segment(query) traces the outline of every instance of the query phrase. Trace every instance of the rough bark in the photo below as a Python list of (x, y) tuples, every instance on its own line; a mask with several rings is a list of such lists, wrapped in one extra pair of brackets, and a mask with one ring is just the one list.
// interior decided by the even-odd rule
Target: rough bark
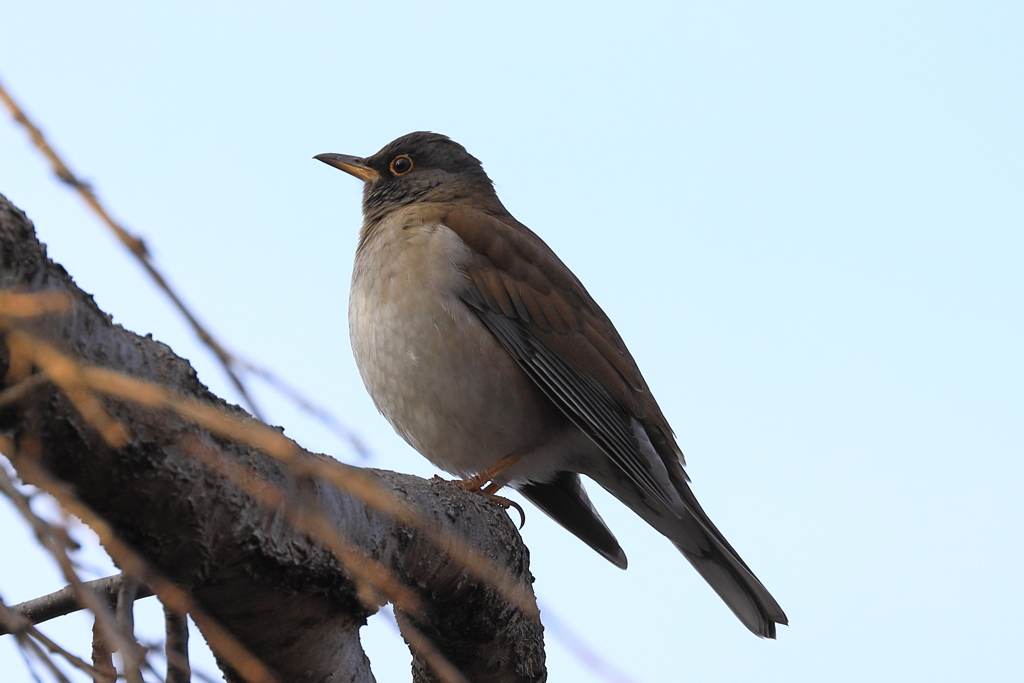
[[(101, 403), (108, 414), (128, 428), (128, 442), (112, 448), (57, 387), (44, 385), (0, 409), (0, 429), (19, 449), (8, 455), (17, 469), (21, 458), (34, 457), (52, 474), (71, 485), (76, 495), (113, 526), (120, 538), (189, 593), (283, 681), (373, 681), (357, 634), (370, 612), (349, 574), (331, 550), (286, 523), (281, 509), (270, 509), (249, 495), (232, 478), (211, 471), (195, 457), (196, 447), (238, 466), (283, 493), (287, 502), (325, 513), (342, 535), (416, 591), (426, 606), (424, 614), (407, 616), (469, 681), (543, 681), (546, 677), (540, 620), (506, 601), (494, 587), (476, 578), (415, 528), (406, 527), (321, 479), (298, 477), (280, 462), (252, 447), (211, 433), (166, 409), (148, 409), (130, 401), (104, 397)], [(211, 394), (188, 363), (165, 345), (121, 328), (76, 286), (63, 268), (49, 260), (26, 217), (0, 194), (0, 291), (29, 292), (58, 291), (71, 297), (70, 311), (23, 320), (0, 316), (0, 377), (7, 377), (10, 357), (6, 338), (13, 328), (25, 328), (80, 363), (108, 368), (162, 386), (249, 420), (245, 412)], [(384, 471), (364, 470), (438, 528), (459, 536), (529, 589), (528, 552), (507, 516), (497, 505), (445, 483)], [(434, 681), (429, 665), (414, 652), (414, 681)]]

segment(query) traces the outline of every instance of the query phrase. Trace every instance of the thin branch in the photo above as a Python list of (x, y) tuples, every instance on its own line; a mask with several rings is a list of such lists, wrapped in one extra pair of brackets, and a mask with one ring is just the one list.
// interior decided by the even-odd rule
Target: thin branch
[(186, 320), (200, 340), (215, 354), (232, 383), (249, 406), (253, 414), (262, 420), (259, 409), (234, 369), (235, 360), (233, 355), (225, 349), (199, 321), (156, 267), (151, 254), (142, 239), (130, 233), (125, 227), (115, 220), (99, 200), (92, 187), (78, 178), (50, 145), (40, 129), (29, 118), (0, 83), (0, 99), (6, 106), (15, 120), (25, 128), (34, 144), (48, 160), (58, 178), (78, 192), (86, 203), (108, 227), (127, 250), (131, 253)]
[(140, 669), (127, 663), (140, 661), (144, 659), (144, 654), (134, 635), (134, 606), (140, 582), (127, 576), (122, 582), (117, 596), (116, 609), (116, 617), (121, 630), (130, 636), (128, 647), (132, 649), (133, 653), (121, 652), (125, 662), (125, 678), (127, 683), (144, 683)]
[[(112, 610), (99, 596), (84, 586), (84, 583), (78, 575), (67, 551), (75, 545), (65, 530), (56, 528), (33, 512), (28, 500), (14, 485), (5, 471), (0, 468), (0, 492), (7, 496), (34, 530), (40, 542), (53, 556), (66, 580), (71, 584), (75, 591), (76, 599), (93, 613), (100, 622), (105, 636), (111, 644), (119, 648), (128, 648), (131, 638), (120, 631)], [(126, 663), (138, 664), (133, 651), (125, 651)], [(13, 447), (5, 447), (3, 452), (13, 452)]]
[(191, 675), (191, 669), (189, 661), (188, 644), (189, 636), (187, 618), (164, 605), (165, 626), (166, 636), (164, 651), (167, 664), (166, 683), (190, 683)]
[(313, 402), (303, 394), (274, 373), (249, 361), (236, 356), (236, 361), (239, 365), (252, 374), (262, 379), (273, 388), (325, 425), (339, 437), (348, 443), (363, 462), (368, 461), (373, 457), (373, 453), (357, 434), (346, 426), (342, 421), (325, 408)]
[[(36, 641), (26, 635), (21, 635), (19, 642), (23, 649), (34, 654), (37, 659), (43, 663), (59, 683), (71, 683), (56, 664), (39, 645)], [(83, 663), (84, 667), (88, 667), (88, 664)]]
[(57, 177), (78, 192), (85, 201), (143, 267), (152, 279), (186, 320), (202, 343), (208, 347), (218, 359), (232, 384), (240, 394), (254, 416), (261, 420), (266, 421), (236, 369), (240, 369), (254, 374), (321, 422), (350, 445), (363, 460), (370, 458), (370, 452), (361, 439), (328, 410), (312, 401), (269, 370), (243, 359), (231, 352), (212, 335), (176, 292), (157, 268), (143, 239), (129, 232), (123, 225), (116, 221), (101, 203), (92, 187), (76, 176), (48, 142), (39, 127), (31, 121), (0, 82), (0, 98), (18, 123), (24, 127), (33, 143), (50, 163)]
[[(74, 587), (69, 585), (57, 591), (8, 607), (11, 611), (23, 617), (32, 625), (37, 625), (58, 617), (73, 613), (82, 609), (75, 596)], [(116, 605), (118, 593), (123, 580), (123, 575), (119, 574), (83, 583), (84, 586), (105, 600), (112, 608)], [(151, 588), (144, 584), (140, 584), (135, 600), (139, 600), (154, 594)], [(0, 636), (12, 632), (0, 624)]]
[(93, 675), (93, 683), (114, 683), (117, 678), (117, 672), (113, 660), (113, 652), (103, 635), (99, 619), (94, 619), (92, 629), (92, 654), (91, 659), (97, 674)]
[(36, 641), (46, 647), (49, 651), (60, 655), (73, 666), (96, 678), (99, 672), (83, 660), (68, 651), (43, 634), (26, 618), (7, 606), (0, 598), (0, 627), (6, 632), (13, 633), (22, 647), (27, 647), (57, 675), (63, 680), (63, 676), (46, 654), (41, 649)]
[[(141, 577), (150, 585), (163, 603), (178, 611), (191, 614), (194, 621), (203, 628), (210, 647), (235, 669), (241, 677), (250, 683), (277, 683), (276, 677), (233, 636), (199, 607), (190, 595), (167, 579), (119, 539), (106, 521), (97, 515), (71, 492), (70, 487), (58, 481), (35, 463), (36, 459), (29, 453), (29, 457), (19, 459), (19, 467), (23, 476), (31, 480), (33, 484), (56, 498), (63, 508), (80, 519), (96, 533), (105, 549), (115, 562), (129, 574)], [(10, 452), (12, 446), (9, 442), (0, 447), (3, 452)]]

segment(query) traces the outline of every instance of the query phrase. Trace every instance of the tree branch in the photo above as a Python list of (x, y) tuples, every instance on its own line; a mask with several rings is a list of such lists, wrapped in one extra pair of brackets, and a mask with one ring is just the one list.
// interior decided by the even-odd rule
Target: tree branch
[[(159, 572), (190, 592), (200, 608), (219, 622), (282, 681), (372, 680), (367, 659), (359, 646), (358, 632), (389, 583), (371, 580), (318, 531), (298, 522), (320, 516), (380, 574), (394, 577), (418, 596), (419, 609), (402, 615), (469, 681), (545, 681), (542, 628), (533, 602), (527, 552), (511, 522), (498, 506), (446, 483), (378, 470), (360, 470), (412, 509), (431, 529), (401, 523), (314, 473), (330, 459), (295, 448), (297, 456), (293, 467), (250, 445), (190, 422), (172, 410), (94, 393), (74, 372), (59, 379), (49, 364), (46, 371), (54, 385), (31, 379), (32, 368), (18, 345), (36, 338), (77, 364), (112, 369), (222, 411), (233, 418), (262, 428), (238, 407), (226, 404), (200, 383), (193, 369), (164, 345), (115, 326), (59, 265), (50, 261), (26, 217), (0, 195), (0, 291), (24, 293), (59, 292), (70, 300), (66, 310), (32, 315), (0, 310), (0, 369), (8, 386), (26, 378), (37, 385), (0, 404), (0, 428), (15, 446), (10, 462), (23, 474), (37, 464), (71, 486), (75, 496), (102, 518)], [(467, 569), (467, 564), (434, 541), (440, 536), (458, 537), (503, 569), (530, 599), (524, 604)], [(444, 680), (414, 649), (414, 681)], [(229, 680), (240, 679), (222, 663)], [(276, 496), (253, 495), (270, 489)], [(245, 482), (231, 473), (245, 471)]]
[[(81, 610), (82, 606), (78, 603), (73, 586), (66, 586), (58, 591), (11, 606), (10, 610), (26, 618), (31, 624), (36, 625)], [(116, 575), (83, 583), (85, 587), (103, 597), (112, 609), (116, 606), (118, 593), (122, 583), (122, 575)], [(147, 586), (141, 584), (135, 597), (136, 600), (151, 596), (155, 593)], [(6, 635), (10, 631), (0, 624), (0, 635)]]

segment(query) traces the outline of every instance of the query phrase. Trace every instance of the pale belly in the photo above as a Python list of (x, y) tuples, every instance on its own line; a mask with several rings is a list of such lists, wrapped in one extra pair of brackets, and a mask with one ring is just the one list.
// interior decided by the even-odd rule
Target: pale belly
[(509, 472), (510, 478), (544, 480), (558, 468), (563, 450), (558, 443), (567, 429), (576, 432), (457, 295), (467, 284), (455, 265), (465, 249), (449, 229), (437, 226), (413, 235), (398, 230), (395, 237), (360, 255), (353, 280), (349, 311), (351, 342), (360, 374), (377, 407), (400, 435), (435, 465), (458, 476), (470, 476), (512, 453), (528, 456)]

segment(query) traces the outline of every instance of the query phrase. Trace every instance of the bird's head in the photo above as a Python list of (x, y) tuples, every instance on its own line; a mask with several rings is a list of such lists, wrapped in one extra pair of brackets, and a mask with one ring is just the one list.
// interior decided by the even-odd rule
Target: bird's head
[(484, 203), (497, 202), (492, 183), (485, 173), (479, 160), (469, 154), (463, 146), (440, 134), (428, 132), (414, 132), (394, 140), (372, 156), (360, 157), (330, 153), (318, 155), (314, 158), (348, 173), (364, 181), (363, 212), (367, 223), (375, 223), (392, 211), (414, 202), (452, 202), (469, 199)]

